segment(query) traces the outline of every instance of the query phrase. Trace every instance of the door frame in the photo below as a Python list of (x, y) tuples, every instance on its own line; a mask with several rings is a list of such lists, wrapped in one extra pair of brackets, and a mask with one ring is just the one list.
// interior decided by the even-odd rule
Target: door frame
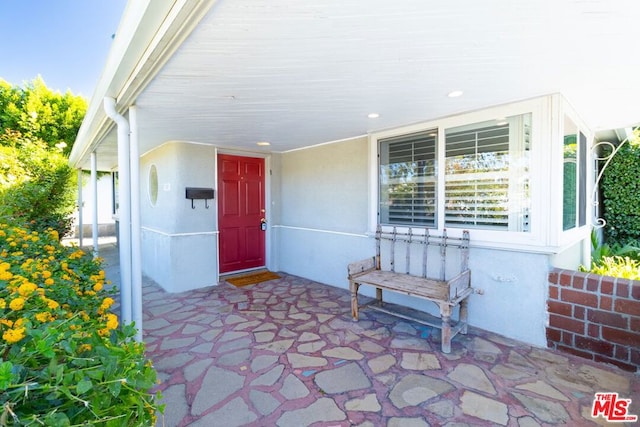
[[(220, 154), (244, 157), (260, 158), (264, 160), (265, 174), (265, 216), (267, 223), (267, 229), (265, 232), (265, 267), (272, 270), (271, 242), (272, 238), (272, 216), (271, 209), (272, 205), (271, 198), (271, 153), (243, 151), (216, 147), (213, 174), (214, 172), (214, 186), (216, 198), (219, 196), (218, 169), (218, 157)], [(215, 226), (216, 248), (216, 274), (215, 283), (217, 284), (220, 280), (220, 232), (219, 223), (218, 200), (216, 199), (215, 208)]]

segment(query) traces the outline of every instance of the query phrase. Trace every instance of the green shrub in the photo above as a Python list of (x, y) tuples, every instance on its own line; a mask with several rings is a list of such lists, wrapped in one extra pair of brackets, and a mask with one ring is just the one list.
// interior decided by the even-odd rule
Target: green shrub
[(72, 222), (72, 215), (75, 205), (75, 175), (60, 150), (52, 151), (41, 141), (34, 141), (22, 138), (19, 134), (9, 132), (3, 136), (4, 145), (0, 145), (0, 218), (10, 218), (20, 223), (29, 224), (36, 229), (54, 228), (62, 236), (69, 232)]
[(69, 426), (73, 425), (136, 426), (154, 425), (157, 410), (156, 397), (150, 391), (156, 383), (156, 372), (144, 355), (144, 345), (134, 341), (135, 330), (132, 326), (118, 327), (118, 317), (108, 310), (114, 302), (110, 291), (106, 290), (105, 276), (99, 261), (77, 248), (61, 246), (56, 230), (40, 232), (0, 223), (0, 352), (2, 359), (0, 366), (0, 426)]
[(621, 245), (628, 244), (638, 245), (640, 241), (640, 179), (640, 147), (638, 143), (639, 132), (635, 131), (636, 138), (628, 143), (624, 144), (611, 160), (603, 175), (602, 186), (604, 209), (604, 218), (607, 223), (605, 230), (606, 240), (612, 244), (616, 243)]

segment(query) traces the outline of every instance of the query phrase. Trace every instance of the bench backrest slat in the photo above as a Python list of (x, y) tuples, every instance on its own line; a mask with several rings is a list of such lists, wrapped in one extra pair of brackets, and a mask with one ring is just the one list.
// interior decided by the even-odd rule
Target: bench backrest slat
[[(447, 277), (447, 264), (451, 267), (452, 259), (447, 263), (447, 257), (456, 256), (460, 261), (460, 270), (453, 273), (455, 274), (468, 270), (468, 264), (469, 232), (464, 229), (462, 237), (449, 237), (445, 228), (441, 235), (429, 229), (407, 227), (407, 232), (400, 232), (399, 228), (394, 226), (384, 231), (379, 224), (376, 230), (376, 265), (379, 270), (388, 268), (390, 272), (395, 272), (397, 268), (407, 274), (411, 274), (411, 262), (412, 258), (422, 259), (421, 273), (422, 277), (427, 278), (429, 269), (429, 250), (439, 249), (440, 259), (439, 274), (431, 270), (431, 278), (438, 278), (444, 282)], [(404, 268), (396, 264), (396, 252), (403, 250), (401, 244), (405, 244), (405, 263)], [(416, 250), (422, 244), (422, 254)], [(382, 264), (383, 251), (386, 262)], [(389, 244), (382, 245), (383, 240)], [(448, 254), (452, 248), (454, 253)], [(436, 255), (439, 252), (431, 252)], [(388, 253), (389, 259), (385, 258)]]

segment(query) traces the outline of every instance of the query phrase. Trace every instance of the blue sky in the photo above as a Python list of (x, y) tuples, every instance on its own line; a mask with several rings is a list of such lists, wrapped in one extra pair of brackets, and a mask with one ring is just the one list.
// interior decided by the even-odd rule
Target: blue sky
[(112, 36), (116, 31), (127, 0), (1, 0), (0, 9), (0, 78), (19, 86), (41, 74), (49, 89), (65, 92), (68, 88), (75, 94), (90, 98), (101, 74), (112, 42)]

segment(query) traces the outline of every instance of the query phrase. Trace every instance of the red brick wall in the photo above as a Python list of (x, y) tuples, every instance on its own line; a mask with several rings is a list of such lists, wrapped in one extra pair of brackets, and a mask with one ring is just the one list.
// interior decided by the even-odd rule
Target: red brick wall
[(610, 363), (632, 372), (640, 371), (640, 281), (635, 281), (567, 270), (554, 269), (549, 275), (549, 297), (547, 303), (549, 318), (549, 325), (546, 331), (547, 343), (549, 347), (600, 362)]

